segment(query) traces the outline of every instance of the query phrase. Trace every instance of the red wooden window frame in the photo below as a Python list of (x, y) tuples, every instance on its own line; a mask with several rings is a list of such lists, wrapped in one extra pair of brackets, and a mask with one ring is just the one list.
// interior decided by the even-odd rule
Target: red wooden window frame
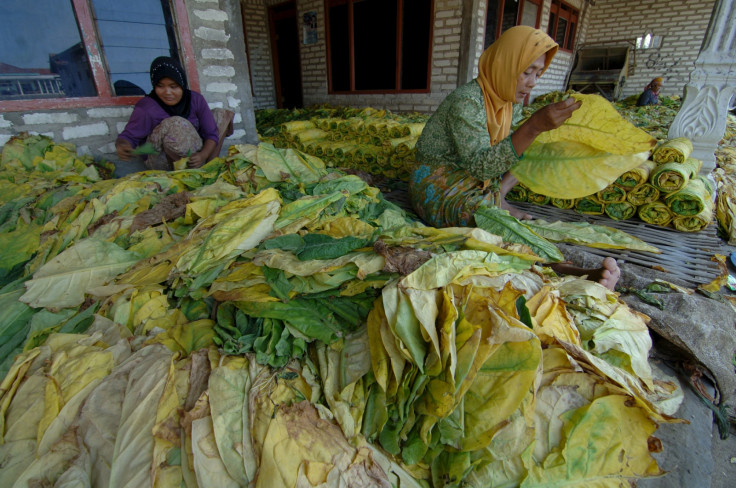
[[(579, 17), (580, 13), (578, 9), (566, 3), (559, 0), (552, 0), (550, 11), (550, 22), (548, 26), (548, 33), (559, 45), (559, 50), (571, 52), (574, 50), (575, 40), (579, 24)], [(568, 21), (562, 41), (556, 39), (556, 34), (560, 18)], [(575, 27), (571, 34), (571, 26)], [(554, 15), (554, 25), (552, 23)]]
[(520, 25), (521, 20), (523, 17), (524, 8), (527, 3), (531, 3), (537, 5), (538, 9), (537, 10), (537, 14), (534, 27), (538, 29), (540, 25), (541, 20), (541, 16), (543, 8), (543, 0), (522, 0), (518, 12), (516, 24)]
[[(324, 10), (325, 14), (325, 24), (328, 80), (328, 94), (387, 94), (410, 93), (430, 93), (430, 88), (432, 59), (431, 52), (432, 48), (435, 5), (433, 0), (431, 2), (429, 15), (430, 19), (428, 47), (430, 51), (427, 61), (427, 72), (426, 89), (401, 89), (402, 47), (401, 41), (402, 37), (402, 26), (404, 10), (403, 5), (403, 0), (397, 0), (397, 33), (396, 52), (395, 89), (377, 90), (355, 90), (355, 65), (353, 19), (353, 3), (361, 0), (325, 0)], [(331, 45), (329, 12), (331, 7), (348, 4), (348, 29), (350, 89), (337, 91), (332, 88), (332, 66), (330, 50)]]
[[(133, 105), (142, 97), (138, 96), (115, 96), (112, 91), (111, 84), (101, 52), (97, 29), (93, 19), (90, 0), (71, 0), (73, 8), (87, 55), (98, 95), (89, 97), (0, 101), (0, 112), (32, 111), (40, 109), (44, 110), (109, 106), (122, 106)], [(168, 0), (172, 3), (175, 26), (180, 44), (179, 48), (182, 54), (184, 67), (187, 73), (190, 88), (199, 91), (200, 87), (191, 37), (189, 33), (189, 25), (188, 16), (184, 0)]]
[[(522, 0), (517, 7), (517, 13), (515, 21), (515, 25), (519, 25), (523, 16), (524, 7), (528, 2), (538, 6), (536, 19), (534, 27), (538, 29), (540, 27), (543, 4), (543, 0)], [(495, 34), (494, 39), (498, 39), (502, 33), (503, 18), (505, 7), (505, 1), (503, 0), (498, 1), (497, 16), (498, 21), (495, 27)], [(491, 7), (490, 0), (486, 2), (486, 13)], [(486, 24), (486, 30), (490, 27)]]

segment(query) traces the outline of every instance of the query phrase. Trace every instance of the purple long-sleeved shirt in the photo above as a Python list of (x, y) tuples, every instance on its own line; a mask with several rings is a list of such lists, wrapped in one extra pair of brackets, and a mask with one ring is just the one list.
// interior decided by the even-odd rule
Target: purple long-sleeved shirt
[[(127, 140), (134, 148), (143, 143), (157, 125), (170, 116), (159, 105), (156, 101), (146, 96), (137, 102), (126, 126), (122, 133), (118, 137)], [(188, 118), (203, 140), (211, 139), (218, 143), (218, 129), (211, 111), (205, 99), (199, 92), (191, 91), (191, 109)]]

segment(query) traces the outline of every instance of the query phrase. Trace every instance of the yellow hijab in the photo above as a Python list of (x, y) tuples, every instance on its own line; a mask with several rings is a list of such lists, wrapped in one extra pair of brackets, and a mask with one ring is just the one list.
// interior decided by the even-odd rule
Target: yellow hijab
[(477, 79), (482, 89), (484, 97), (488, 131), (493, 145), (498, 143), (509, 135), (518, 77), (540, 56), (546, 52), (545, 71), (559, 48), (556, 42), (541, 30), (526, 26), (516, 26), (507, 30), (490, 46), (482, 54), (479, 61), (479, 75)]

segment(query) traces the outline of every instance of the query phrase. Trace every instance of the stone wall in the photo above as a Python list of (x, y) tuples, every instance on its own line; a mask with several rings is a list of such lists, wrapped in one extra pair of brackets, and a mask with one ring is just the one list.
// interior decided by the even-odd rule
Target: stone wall
[[(235, 111), (234, 132), (224, 143), (225, 148), (232, 144), (257, 141), (253, 105), (244, 45), (243, 31), (238, 0), (186, 0), (186, 8), (201, 91), (211, 108), (221, 107)], [(78, 152), (116, 161), (114, 142), (118, 134), (123, 130), (132, 110), (133, 106), (109, 106), (111, 107), (48, 109), (0, 113), (0, 145), (5, 143), (14, 135), (24, 132), (45, 134), (58, 142), (67, 142), (76, 144)]]

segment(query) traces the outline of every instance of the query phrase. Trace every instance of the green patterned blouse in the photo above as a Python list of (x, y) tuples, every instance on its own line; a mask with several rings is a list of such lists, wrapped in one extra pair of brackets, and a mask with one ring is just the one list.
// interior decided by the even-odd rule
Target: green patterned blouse
[[(491, 147), (482, 89), (475, 79), (451, 92), (428, 121), (416, 145), (417, 162), (434, 167), (441, 166), (461, 168), (466, 170), (470, 175), (479, 180), (496, 180), (493, 186), (521, 158), (515, 152), (509, 136), (496, 145)], [(513, 108), (512, 127), (522, 119), (522, 104), (514, 104)]]

